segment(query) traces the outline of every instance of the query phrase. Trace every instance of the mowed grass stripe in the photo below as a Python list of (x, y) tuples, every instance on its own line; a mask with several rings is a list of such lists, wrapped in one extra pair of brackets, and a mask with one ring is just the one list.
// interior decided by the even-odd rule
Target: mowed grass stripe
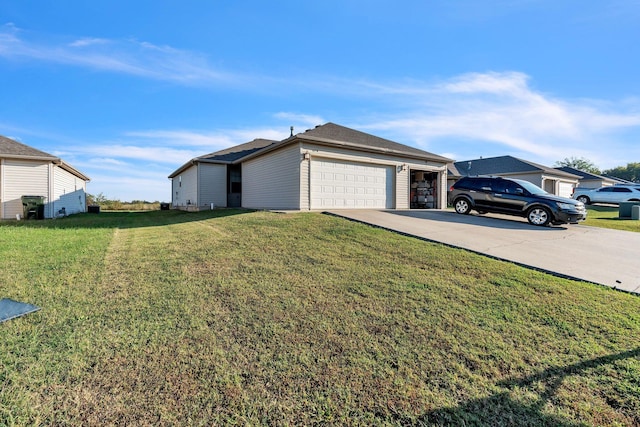
[[(72, 260), (59, 274), (79, 275), (83, 265), (86, 287), (62, 286), (68, 279), (58, 279), (58, 292), (29, 286), (27, 272), (63, 261), (29, 258), (22, 264), (0, 260), (15, 270), (11, 277), (22, 277), (13, 293), (27, 299), (48, 294), (48, 308), (0, 328), (4, 377), (12, 380), (0, 390), (1, 421), (7, 424), (131, 424), (154, 425), (269, 424), (399, 425), (428, 423), (497, 425), (517, 422), (532, 425), (632, 425), (639, 422), (640, 303), (637, 297), (582, 283), (571, 282), (484, 257), (314, 213), (286, 215), (263, 212), (225, 211), (191, 214), (170, 211), (131, 215), (70, 218), (61, 228), (0, 226), (0, 232), (23, 233), (24, 239), (36, 239), (51, 232), (61, 233), (51, 249), (66, 247)], [(30, 246), (14, 238), (4, 242), (15, 251), (25, 251)], [(54, 277), (40, 270), (44, 282)], [(84, 237), (72, 244), (76, 232)]]

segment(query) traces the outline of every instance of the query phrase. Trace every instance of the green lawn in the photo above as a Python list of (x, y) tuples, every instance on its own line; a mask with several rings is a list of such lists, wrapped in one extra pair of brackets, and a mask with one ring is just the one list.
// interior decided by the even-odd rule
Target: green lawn
[(0, 425), (476, 425), (623, 426), (640, 424), (640, 297), (598, 286), (562, 279), (453, 248), (430, 243), (318, 213), (282, 214), (231, 210), (194, 213), (173, 211), (85, 214), (56, 220), (0, 223), (0, 296), (40, 305), (41, 311), (0, 324)]
[(640, 232), (640, 221), (636, 220), (624, 219), (619, 219), (619, 208), (616, 206), (594, 205), (590, 205), (586, 207), (588, 211), (587, 220), (582, 223), (582, 224), (590, 226), (623, 230), (627, 231)]

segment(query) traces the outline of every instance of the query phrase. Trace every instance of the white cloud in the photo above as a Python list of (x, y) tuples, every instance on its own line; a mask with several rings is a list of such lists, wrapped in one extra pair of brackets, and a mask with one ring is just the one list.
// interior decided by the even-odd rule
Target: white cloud
[(300, 125), (304, 127), (312, 127), (327, 122), (321, 116), (315, 115), (303, 114), (288, 112), (279, 112), (274, 114), (275, 118), (280, 120), (287, 121), (291, 122), (292, 125)]
[(111, 42), (107, 39), (97, 38), (82, 38), (70, 43), (69, 46), (74, 47), (83, 47), (95, 45), (101, 45), (108, 44)]
[[(397, 85), (379, 85), (377, 94), (389, 105), (406, 105), (380, 117), (376, 117), (368, 122), (361, 119), (361, 127), (374, 133), (382, 131), (395, 137), (397, 141), (418, 145), (429, 151), (451, 154), (451, 144), (465, 145), (475, 141), (475, 146), (490, 145), (497, 155), (516, 154), (548, 165), (569, 156), (581, 156), (600, 161), (603, 168), (616, 166), (614, 156), (603, 151), (603, 141), (616, 141), (618, 132), (639, 131), (640, 125), (640, 103), (633, 101), (618, 103), (588, 100), (566, 100), (536, 91), (529, 85), (530, 78), (521, 72), (490, 73), (471, 73), (455, 77), (443, 82), (427, 83), (414, 82), (414, 86), (404, 83)], [(640, 153), (629, 148), (629, 158), (638, 157)], [(457, 151), (464, 158), (473, 158), (474, 154)], [(377, 85), (367, 85), (371, 91)]]
[(88, 159), (95, 163), (104, 158), (109, 159), (108, 163), (113, 164), (130, 160), (158, 163), (166, 165), (171, 165), (186, 161), (198, 155), (198, 151), (188, 149), (172, 148), (157, 146), (142, 146), (118, 144), (100, 143), (94, 145), (85, 144), (87, 145), (70, 146), (66, 147), (66, 152), (75, 158)]
[(151, 43), (134, 40), (112, 40), (97, 38), (83, 38), (68, 42), (53, 40), (30, 40), (12, 24), (6, 24), (0, 30), (0, 55), (8, 58), (23, 59), (72, 65), (105, 71), (122, 73), (155, 79), (175, 82), (188, 85), (204, 85), (234, 82), (246, 80), (217, 69), (210, 64), (204, 55), (167, 46), (158, 46)]

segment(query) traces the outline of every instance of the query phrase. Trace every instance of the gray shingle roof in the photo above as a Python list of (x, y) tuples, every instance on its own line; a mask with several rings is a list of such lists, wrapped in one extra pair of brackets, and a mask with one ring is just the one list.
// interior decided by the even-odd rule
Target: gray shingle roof
[(578, 178), (575, 174), (548, 167), (532, 162), (520, 159), (510, 156), (498, 156), (500, 157), (485, 158), (461, 161), (453, 163), (454, 168), (459, 172), (460, 176), (471, 175), (486, 175), (509, 174), (540, 172), (548, 173), (568, 178)]
[(565, 166), (561, 167), (554, 168), (568, 173), (576, 175), (580, 177), (580, 179), (593, 180), (601, 180), (606, 181), (613, 182), (613, 180), (607, 177), (595, 174), (570, 167)]
[(243, 144), (225, 149), (198, 157), (198, 159), (203, 160), (226, 162), (233, 162), (252, 153), (276, 143), (278, 141), (263, 139), (254, 139), (254, 140)]
[(451, 159), (376, 136), (329, 122), (294, 136), (297, 138), (346, 146), (354, 148), (362, 148), (370, 150), (385, 152), (438, 161), (446, 163), (451, 162)]
[(36, 149), (14, 140), (0, 135), (0, 157), (5, 156), (20, 158), (50, 158), (52, 161), (58, 158), (42, 151)]
[(173, 178), (192, 165), (199, 162), (208, 163), (238, 163), (250, 157), (255, 157), (272, 150), (300, 140), (354, 149), (379, 152), (435, 161), (449, 164), (452, 160), (441, 156), (359, 131), (331, 123), (327, 123), (280, 141), (261, 139), (256, 139), (250, 142), (194, 158), (180, 167), (168, 177)]

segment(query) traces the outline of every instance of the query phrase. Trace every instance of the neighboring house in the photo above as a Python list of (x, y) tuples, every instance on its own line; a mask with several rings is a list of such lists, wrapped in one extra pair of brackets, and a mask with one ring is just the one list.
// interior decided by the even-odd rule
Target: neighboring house
[(22, 196), (40, 196), (44, 198), (44, 218), (52, 218), (58, 216), (63, 209), (66, 215), (86, 211), (86, 184), (89, 178), (59, 158), (6, 137), (0, 136), (0, 219), (16, 219), (17, 215), (23, 216)]
[(525, 180), (530, 182), (540, 187), (549, 193), (565, 197), (571, 197), (573, 190), (578, 184), (579, 176), (571, 173), (566, 172), (510, 156), (499, 156), (501, 157), (484, 158), (455, 162), (449, 166), (449, 184), (451, 185), (458, 179), (463, 176), (491, 175), (507, 177)]
[(611, 186), (617, 184), (616, 180), (611, 178), (591, 173), (570, 167), (565, 166), (554, 168), (556, 169), (579, 176), (578, 186), (584, 188), (599, 188), (605, 186)]
[(635, 182), (620, 178), (612, 176), (606, 176), (604, 177), (610, 180), (615, 184), (613, 185), (631, 185), (638, 184), (638, 182)]
[(175, 208), (199, 210), (214, 207), (239, 207), (261, 209), (304, 210), (353, 208), (383, 209), (387, 208), (406, 209), (411, 207), (446, 208), (447, 177), (446, 165), (450, 159), (339, 125), (328, 123), (278, 141), (259, 139), (234, 147), (191, 159), (169, 176), (172, 182), (172, 203)]

